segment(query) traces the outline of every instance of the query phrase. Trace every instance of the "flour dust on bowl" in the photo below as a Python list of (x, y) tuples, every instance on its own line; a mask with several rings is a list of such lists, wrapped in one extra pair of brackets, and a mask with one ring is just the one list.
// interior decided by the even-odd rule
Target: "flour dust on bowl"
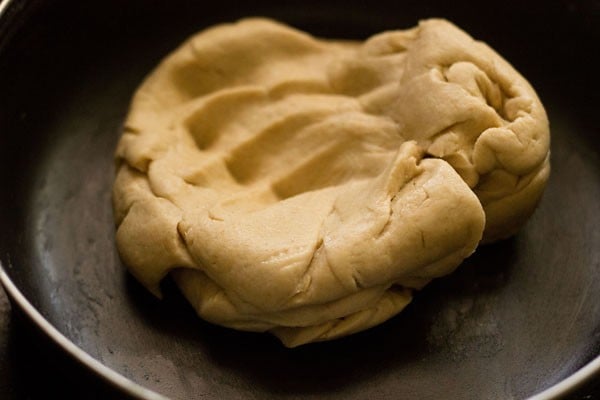
[[(1, 198), (0, 258), (9, 291), (43, 329), (52, 330), (61, 344), (110, 381), (124, 388), (134, 385), (171, 398), (397, 398), (399, 392), (407, 398), (527, 398), (558, 384), (559, 388), (545, 394), (546, 398), (568, 391), (595, 373), (600, 313), (595, 301), (600, 290), (597, 274), (600, 179), (599, 147), (596, 139), (598, 94), (589, 87), (588, 77), (593, 76), (594, 62), (588, 57), (598, 36), (596, 25), (578, 7), (565, 9), (527, 5), (519, 12), (490, 8), (472, 9), (467, 4), (419, 6), (384, 2), (367, 8), (358, 2), (284, 5), (269, 2), (208, 4), (201, 2), (90, 2), (82, 6), (68, 1), (7, 3), (0, 21), (0, 131), (3, 187), (10, 188)], [(321, 37), (361, 40), (383, 30), (408, 29), (427, 17), (445, 17), (494, 48), (531, 82), (547, 110), (552, 135), (551, 154), (552, 174), (538, 208), (516, 237), (481, 247), (450, 276), (430, 282), (401, 313), (376, 328), (337, 340), (287, 349), (268, 335), (226, 329), (201, 321), (170, 280), (160, 285), (165, 298), (159, 302), (126, 272), (116, 250), (111, 192), (115, 170), (113, 157), (133, 93), (158, 62), (187, 38), (205, 27), (252, 16), (267, 16)], [(581, 375), (568, 378), (590, 363)], [(133, 391), (142, 398), (150, 392)]]

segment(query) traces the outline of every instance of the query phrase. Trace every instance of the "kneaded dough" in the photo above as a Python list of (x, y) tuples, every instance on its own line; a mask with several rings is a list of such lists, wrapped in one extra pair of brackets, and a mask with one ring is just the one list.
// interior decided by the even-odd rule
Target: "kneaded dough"
[(159, 64), (136, 92), (116, 154), (118, 170), (113, 195), (119, 253), (133, 275), (158, 297), (160, 281), (169, 273), (203, 319), (239, 330), (272, 332), (287, 346), (336, 338), (374, 326), (397, 314), (411, 301), (411, 293), (435, 278), (451, 273), (481, 242), (512, 236), (534, 209), (549, 175), (549, 129), (544, 109), (529, 83), (495, 52), (445, 20), (426, 20), (411, 30), (383, 32), (363, 42), (321, 40), (271, 20), (249, 19), (208, 29), (191, 38)]

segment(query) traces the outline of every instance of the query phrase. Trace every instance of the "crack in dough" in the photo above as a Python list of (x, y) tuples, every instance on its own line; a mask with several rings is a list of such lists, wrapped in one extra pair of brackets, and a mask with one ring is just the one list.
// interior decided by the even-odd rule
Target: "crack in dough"
[(117, 171), (113, 197), (119, 253), (133, 275), (153, 293), (160, 297), (159, 283), (169, 273), (201, 317), (211, 322), (241, 330), (272, 332), (288, 347), (335, 338), (370, 328), (396, 315), (411, 301), (412, 291), (452, 271), (483, 242), (497, 240), (514, 234), (534, 210), (549, 175), (549, 130), (546, 114), (531, 85), (491, 49), (443, 19), (426, 20), (410, 30), (384, 32), (361, 42), (320, 39), (268, 19), (248, 19), (210, 28), (190, 38), (161, 62), (136, 92), (116, 151)]

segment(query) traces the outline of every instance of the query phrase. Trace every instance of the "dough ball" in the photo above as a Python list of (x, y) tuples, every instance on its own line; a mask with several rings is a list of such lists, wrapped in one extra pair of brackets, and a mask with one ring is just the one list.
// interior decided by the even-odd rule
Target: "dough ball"
[(516, 232), (535, 208), (548, 177), (549, 129), (544, 109), (530, 85), (502, 57), (445, 20), (426, 20), (411, 30), (383, 32), (363, 42), (322, 40), (268, 19), (249, 19), (217, 26), (193, 36), (159, 64), (136, 92), (116, 154), (118, 168), (113, 195), (119, 253), (133, 275), (158, 297), (160, 280), (170, 274), (201, 317), (213, 323), (241, 330), (272, 332), (287, 346), (332, 339), (372, 327), (399, 313), (410, 301), (413, 292), (435, 278), (451, 273), (482, 242), (504, 238)]

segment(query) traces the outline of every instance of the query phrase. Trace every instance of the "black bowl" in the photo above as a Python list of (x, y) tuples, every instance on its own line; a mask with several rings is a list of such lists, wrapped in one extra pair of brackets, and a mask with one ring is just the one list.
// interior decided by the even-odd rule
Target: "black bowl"
[[(43, 1), (4, 1), (0, 6), (0, 183), (4, 189), (0, 201), (0, 277), (13, 301), (44, 332), (85, 367), (126, 393), (151, 399), (159, 393), (173, 398), (348, 399), (375, 398), (466, 399), (557, 398), (596, 376), (599, 370), (600, 318), (600, 174), (598, 62), (595, 57), (600, 37), (598, 2), (529, 2), (516, 9), (504, 3), (382, 1), (266, 2), (167, 0)], [(114, 171), (112, 155), (132, 93), (155, 64), (189, 35), (209, 25), (250, 16), (270, 16), (320, 36), (361, 39), (382, 30), (407, 28), (428, 17), (445, 17), (492, 46), (530, 80), (547, 108), (552, 130), (552, 176), (540, 206), (523, 230), (515, 238), (480, 248), (454, 275), (438, 280), (423, 290), (403, 313), (377, 328), (341, 340), (286, 349), (268, 335), (243, 333), (213, 326), (198, 319), (170, 282), (165, 283), (166, 300), (157, 301), (126, 273), (115, 250), (110, 193)]]

